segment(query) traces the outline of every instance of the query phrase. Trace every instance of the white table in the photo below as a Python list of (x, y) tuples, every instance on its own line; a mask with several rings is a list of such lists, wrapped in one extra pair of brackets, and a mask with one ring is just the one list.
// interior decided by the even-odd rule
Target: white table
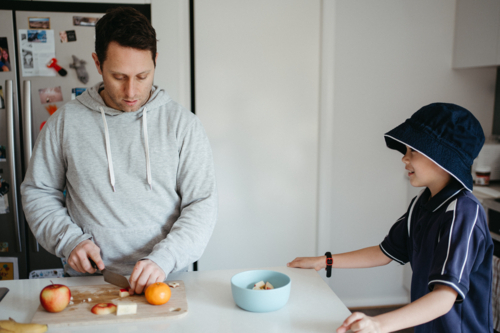
[[(266, 313), (254, 313), (243, 310), (236, 306), (232, 297), (230, 279), (235, 274), (248, 269), (239, 269), (179, 273), (169, 274), (168, 280), (183, 280), (185, 284), (188, 304), (188, 314), (180, 318), (146, 322), (58, 328), (49, 328), (49, 332), (116, 332), (120, 333), (139, 332), (215, 332), (219, 333), (228, 332), (334, 332), (351, 313), (322, 279), (316, 271), (283, 267), (259, 268), (268, 269), (286, 273), (292, 280), (291, 293), (288, 303), (278, 311)], [(48, 279), (0, 281), (0, 287), (6, 287), (11, 290), (0, 303), (0, 320), (10, 317), (19, 322), (30, 323), (39, 304), (39, 294), (42, 288), (50, 283)], [(52, 279), (54, 283), (64, 284), (68, 286), (87, 285), (96, 285), (105, 283), (102, 276), (93, 276), (89, 277), (80, 277)]]

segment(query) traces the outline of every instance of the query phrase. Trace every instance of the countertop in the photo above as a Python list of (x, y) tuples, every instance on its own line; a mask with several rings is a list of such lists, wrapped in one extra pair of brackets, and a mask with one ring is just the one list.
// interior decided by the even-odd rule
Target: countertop
[[(48, 332), (197, 332), (253, 332), (334, 332), (351, 313), (315, 270), (283, 267), (253, 268), (254, 269), (269, 269), (287, 274), (292, 280), (291, 293), (288, 303), (278, 311), (266, 313), (254, 313), (243, 310), (236, 306), (232, 297), (230, 280), (233, 275), (250, 269), (238, 269), (175, 273), (169, 275), (167, 280), (184, 280), (188, 305), (188, 313), (181, 318), (144, 322), (77, 327), (49, 328)], [(0, 287), (7, 287), (10, 291), (0, 303), (0, 320), (10, 317), (19, 322), (30, 323), (39, 304), (39, 295), (41, 290), (50, 283), (49, 279), (0, 281)], [(89, 277), (79, 277), (51, 279), (55, 284), (64, 284), (68, 286), (87, 285), (96, 285), (105, 283), (102, 276), (93, 276)]]

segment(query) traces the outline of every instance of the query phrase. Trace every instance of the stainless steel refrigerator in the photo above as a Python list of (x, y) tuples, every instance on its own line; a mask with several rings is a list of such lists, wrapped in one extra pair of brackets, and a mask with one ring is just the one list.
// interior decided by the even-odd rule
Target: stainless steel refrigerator
[(94, 50), (95, 32), (95, 22), (110, 8), (121, 6), (134, 7), (150, 19), (151, 15), (150, 5), (45, 2), (5, 1), (0, 4), (0, 88), (0, 181), (0, 279), (48, 277), (61, 274), (63, 266), (62, 260), (49, 253), (39, 245), (33, 236), (25, 220), (20, 197), (20, 187), (30, 158), (33, 145), (44, 123), (55, 111), (87, 88), (99, 82), (101, 78), (96, 69), (91, 55)]

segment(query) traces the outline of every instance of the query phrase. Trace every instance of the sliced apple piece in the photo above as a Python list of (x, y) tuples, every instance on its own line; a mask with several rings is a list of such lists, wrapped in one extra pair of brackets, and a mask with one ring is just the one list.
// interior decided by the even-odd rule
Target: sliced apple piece
[(111, 303), (98, 303), (92, 307), (91, 312), (97, 315), (105, 315), (110, 314), (116, 312), (117, 308), (117, 307), (115, 304)]
[(261, 282), (256, 282), (258, 283), (254, 284), (253, 290), (259, 290), (263, 289), (265, 285), (264, 281), (259, 281)]
[(269, 282), (266, 282), (265, 287), (266, 290), (273, 289), (274, 289), (273, 285)]
[(130, 296), (130, 294), (128, 290), (126, 289), (120, 289), (119, 292), (119, 296), (122, 297), (126, 297)]

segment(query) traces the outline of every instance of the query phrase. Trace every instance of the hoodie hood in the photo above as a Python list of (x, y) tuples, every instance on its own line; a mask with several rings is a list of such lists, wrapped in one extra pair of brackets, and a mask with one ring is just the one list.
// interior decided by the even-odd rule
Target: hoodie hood
[(152, 86), (151, 95), (148, 101), (136, 111), (132, 112), (127, 112), (108, 107), (103, 100), (99, 93), (104, 87), (103, 81), (88, 89), (76, 98), (81, 104), (94, 111), (101, 112), (101, 107), (105, 114), (111, 116), (116, 116), (128, 113), (137, 113), (140, 117), (145, 108), (149, 111), (156, 109), (163, 105), (167, 104), (171, 99), (169, 95), (162, 89), (154, 85)]
[(127, 112), (111, 108), (106, 105), (99, 93), (105, 87), (102, 81), (87, 90), (76, 98), (77, 100), (92, 111), (100, 112), (102, 116), (103, 127), (104, 131), (106, 153), (108, 162), (109, 181), (114, 193), (115, 191), (115, 175), (110, 144), (110, 137), (106, 117), (109, 116), (113, 117), (128, 114), (136, 114), (138, 118), (142, 118), (142, 129), (144, 137), (144, 148), (146, 160), (146, 166), (145, 164), (147, 183), (152, 191), (152, 179), (149, 146), (148, 128), (147, 121), (147, 112), (157, 109), (162, 105), (166, 104), (171, 100), (164, 90), (160, 89), (156, 86), (152, 86), (151, 95), (147, 102), (136, 111), (131, 112)]

